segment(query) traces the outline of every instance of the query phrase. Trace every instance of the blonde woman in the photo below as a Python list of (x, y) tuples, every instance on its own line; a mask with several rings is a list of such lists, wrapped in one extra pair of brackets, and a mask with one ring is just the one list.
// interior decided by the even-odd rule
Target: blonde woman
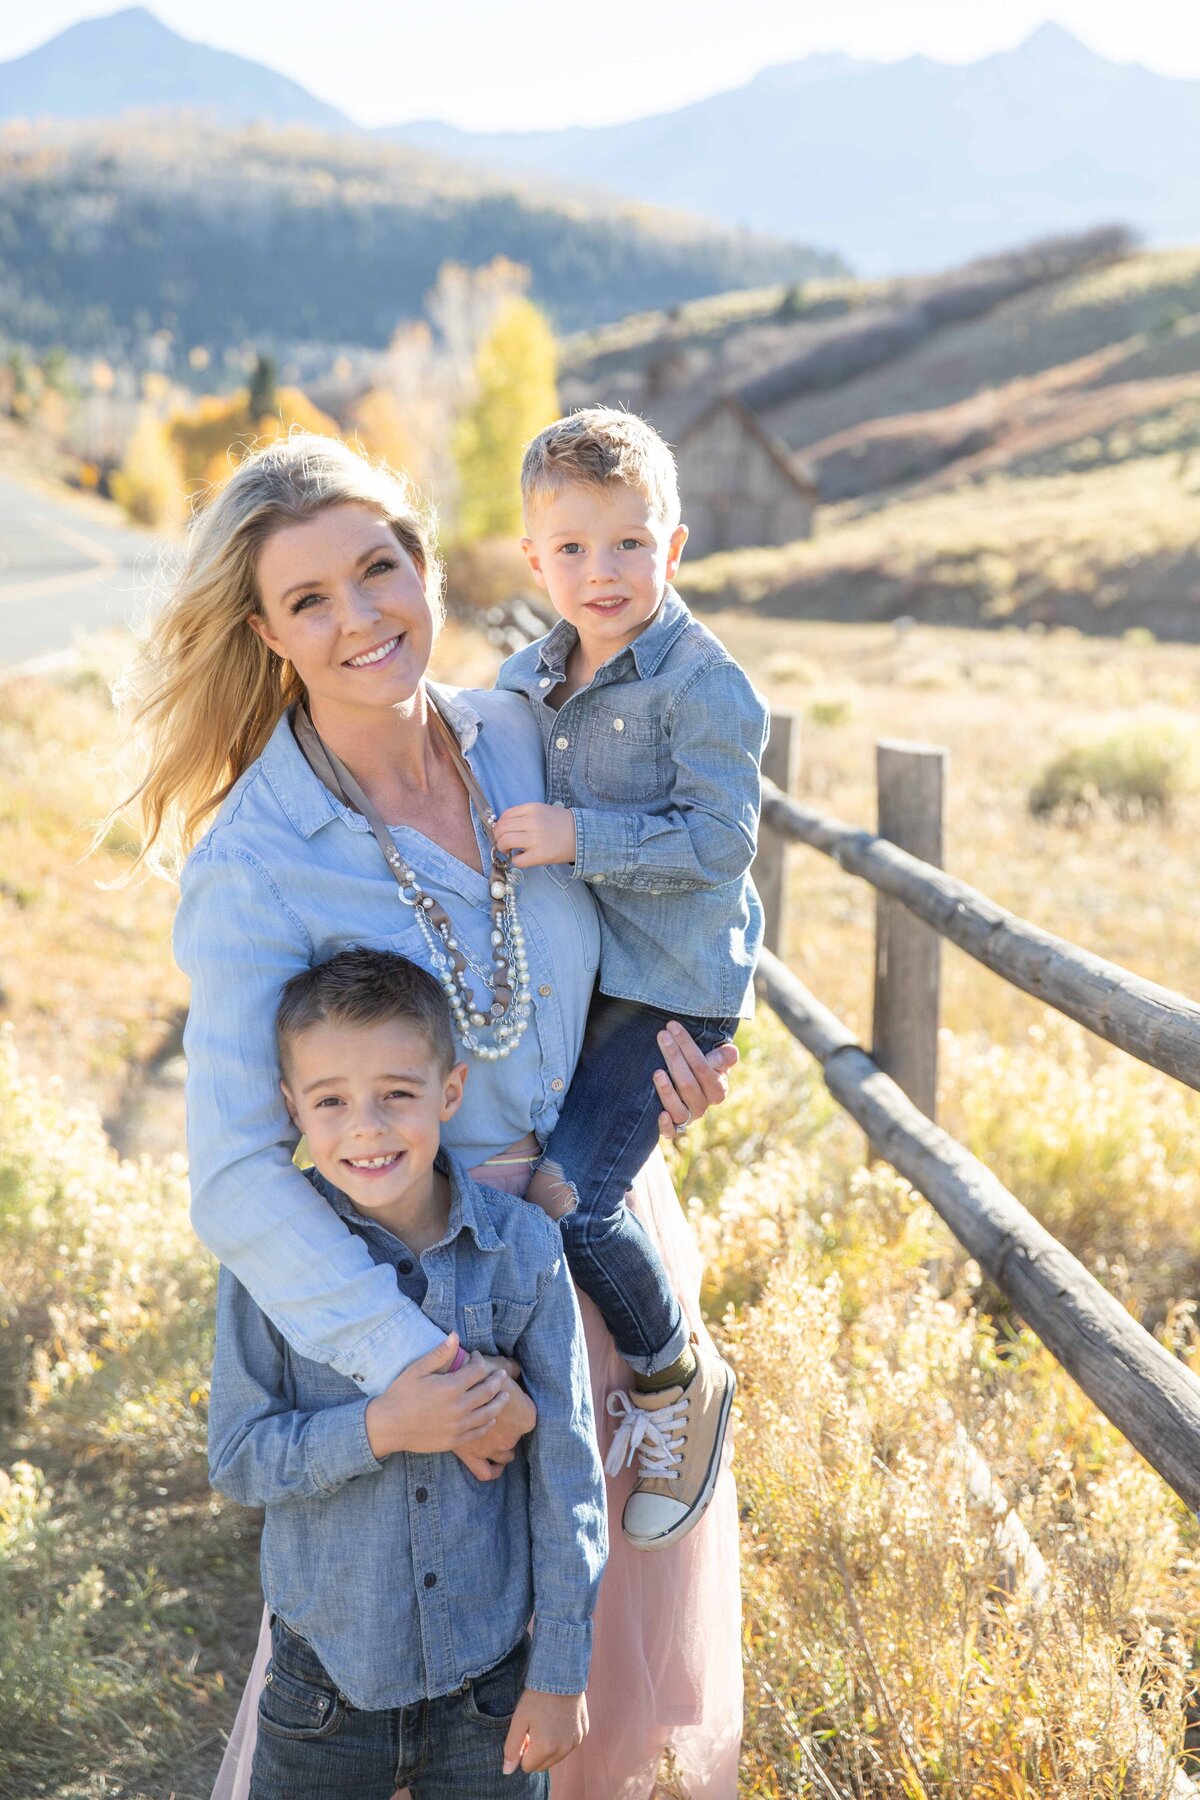
[[(144, 817), (143, 856), (183, 871), (174, 947), (193, 989), (187, 1034), (189, 1147), (195, 1229), (296, 1348), (376, 1394), (443, 1338), (291, 1163), (296, 1139), (278, 1084), (272, 1019), (283, 982), (355, 942), (398, 950), (432, 970), (447, 993), (470, 1074), (464, 1103), (445, 1139), (482, 1180), (519, 1191), (556, 1118), (579, 1051), (598, 960), (598, 929), (586, 883), (559, 883), (543, 868), (519, 874), (493, 851), (490, 818), (543, 789), (538, 726), (518, 695), (461, 691), (429, 682), (426, 668), (440, 617), (440, 573), (423, 520), (403, 480), (332, 440), (301, 433), (250, 455), (193, 524), (182, 575), (154, 627), (141, 664), (139, 714), (149, 770), (136, 795)], [(728, 1471), (702, 1524), (678, 1546), (649, 1557), (628, 1552), (617, 1530), (597, 1609), (589, 1700), (592, 1734), (554, 1773), (555, 1800), (648, 1800), (663, 1752), (670, 1747), (692, 1800), (733, 1800), (741, 1711), (737, 1517)], [(634, 1200), (699, 1333), (697, 1253), (658, 1155), (640, 1177)], [(660, 1129), (669, 1136), (723, 1097), (727, 1049), (712, 1068), (684, 1032), (664, 1034)], [(501, 1478), (525, 1419), (519, 1389), (456, 1452), (478, 1479)], [(630, 1378), (593, 1308), (583, 1299), (596, 1415)], [(263, 1645), (217, 1790), (223, 1797), (246, 1794), (263, 1655)], [(609, 1482), (610, 1516), (619, 1521), (634, 1471)]]

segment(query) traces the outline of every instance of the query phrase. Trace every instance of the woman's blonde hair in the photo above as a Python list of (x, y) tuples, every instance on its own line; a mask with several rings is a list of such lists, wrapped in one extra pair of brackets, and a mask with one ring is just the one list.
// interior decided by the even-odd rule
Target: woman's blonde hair
[(405, 477), (332, 438), (299, 431), (251, 452), (192, 522), (181, 572), (152, 626), (121, 697), (132, 702), (131, 738), (144, 775), (119, 810), (131, 805), (140, 812), (140, 848), (135, 867), (146, 861), (160, 873), (175, 874), (205, 823), (264, 747), (279, 719), (304, 693), (294, 670), (267, 647), (248, 622), (262, 608), (255, 569), (262, 546), (275, 531), (347, 502), (376, 509), (422, 574), (436, 622), (441, 613), (441, 568), (435, 555), (432, 516)]

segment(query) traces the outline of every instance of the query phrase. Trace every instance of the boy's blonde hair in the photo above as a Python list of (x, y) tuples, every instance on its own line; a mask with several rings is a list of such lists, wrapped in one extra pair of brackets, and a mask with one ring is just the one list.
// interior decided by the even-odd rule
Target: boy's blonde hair
[(642, 494), (660, 520), (673, 529), (680, 521), (680, 504), (675, 460), (666, 442), (644, 419), (622, 409), (599, 406), (577, 410), (546, 427), (526, 448), (521, 475), (522, 500), (527, 517), (536, 507), (572, 485), (585, 485), (603, 489), (616, 481)]
[(165, 604), (154, 618), (122, 697), (132, 702), (132, 749), (141, 765), (141, 779), (125, 803), (140, 812), (138, 864), (146, 860), (163, 874), (175, 872), (205, 823), (264, 747), (282, 713), (304, 696), (294, 669), (268, 649), (248, 622), (261, 608), (256, 571), (259, 552), (272, 533), (346, 502), (369, 506), (386, 522), (423, 577), (436, 624), (440, 622), (441, 570), (433, 546), (432, 519), (406, 477), (329, 437), (296, 430), (290, 436), (257, 449), (243, 459), (228, 482), (196, 515), (189, 533), (182, 569)]

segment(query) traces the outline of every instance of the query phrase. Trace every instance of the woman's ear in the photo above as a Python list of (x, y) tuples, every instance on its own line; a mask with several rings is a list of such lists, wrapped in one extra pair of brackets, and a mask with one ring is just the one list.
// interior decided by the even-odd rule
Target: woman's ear
[(274, 652), (283, 658), (284, 653), (279, 641), (271, 631), (263, 614), (258, 611), (253, 611), (248, 616), (248, 622), (252, 631)]
[(460, 1108), (468, 1072), (466, 1062), (454, 1065), (445, 1078), (442, 1107), (440, 1111), (440, 1118), (443, 1123), (452, 1118)]

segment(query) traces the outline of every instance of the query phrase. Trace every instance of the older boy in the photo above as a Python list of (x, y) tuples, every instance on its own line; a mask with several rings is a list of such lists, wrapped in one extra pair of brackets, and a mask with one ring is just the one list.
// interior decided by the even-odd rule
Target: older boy
[[(239, 1503), (265, 1506), (262, 1582), (272, 1617), (272, 1655), (261, 1706), (249, 1800), (320, 1792), (324, 1800), (385, 1800), (407, 1785), (417, 1800), (545, 1800), (549, 1769), (584, 1737), (592, 1613), (606, 1551), (605, 1515), (578, 1311), (556, 1228), (535, 1208), (477, 1184), (440, 1146), (440, 1126), (459, 1109), (467, 1070), (457, 1059), (448, 1008), (437, 982), (414, 964), (390, 953), (355, 948), (293, 978), (282, 991), (277, 1026), (284, 1095), (297, 1128), (306, 1135), (320, 1191), (449, 1339), (370, 1401), (348, 1377), (295, 1353), (228, 1271), (221, 1269), (210, 1413), (212, 1482)], [(451, 1452), (471, 1443), (506, 1400), (496, 1357), (515, 1357), (538, 1410), (538, 1424), (498, 1481), (477, 1481)], [(459, 1341), (473, 1354), (454, 1369)]]
[(649, 1081), (672, 1021), (683, 1024), (705, 1052), (729, 1037), (752, 1006), (752, 975), (763, 929), (761, 909), (748, 873), (755, 851), (767, 709), (741, 669), (670, 588), (686, 541), (673, 458), (662, 438), (641, 419), (613, 408), (591, 408), (558, 420), (529, 445), (522, 470), (526, 559), (561, 618), (549, 634), (505, 662), (497, 684), (525, 695), (542, 727), (549, 801), (509, 807), (496, 823), (496, 841), (520, 867), (547, 865), (591, 885), (601, 917), (601, 970), (580, 1064), (529, 1194), (560, 1220), (570, 1272), (599, 1308), (634, 1376), (634, 1394), (609, 1398), (609, 1411), (625, 1415), (608, 1467), (640, 1453), (639, 1478), (624, 1510), (623, 1533), (635, 1547), (652, 1551), (673, 1543), (696, 1525), (714, 1491), (734, 1388), (733, 1370), (689, 1330), (658, 1252), (625, 1202), (626, 1189), (654, 1146), (657, 1124)]

